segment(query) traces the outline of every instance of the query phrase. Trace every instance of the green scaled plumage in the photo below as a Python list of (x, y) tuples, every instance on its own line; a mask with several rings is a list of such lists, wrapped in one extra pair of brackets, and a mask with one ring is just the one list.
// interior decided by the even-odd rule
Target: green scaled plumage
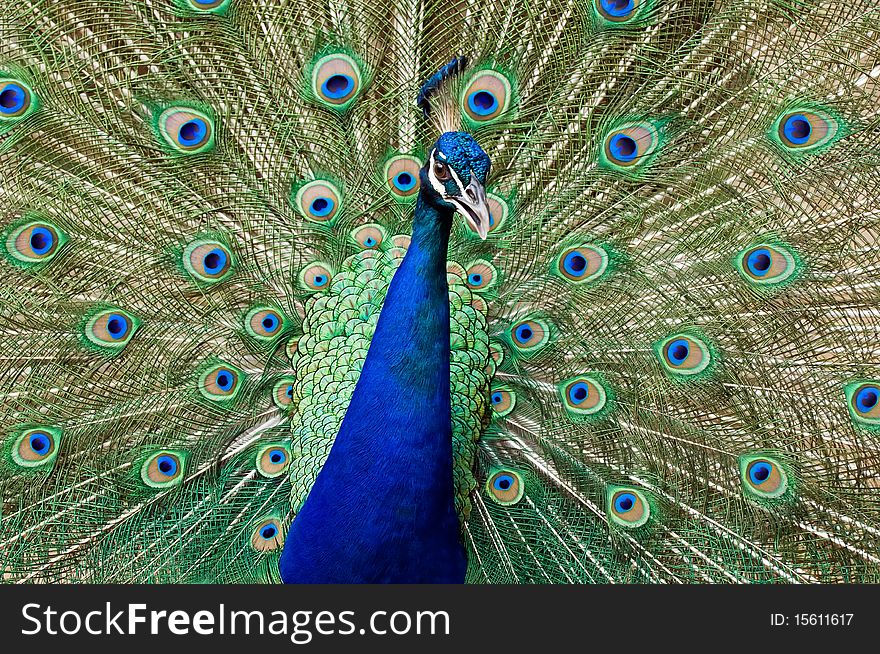
[[(487, 196), (492, 219), (485, 242), (456, 216), (449, 249), (454, 480), (470, 583), (880, 582), (880, 348), (876, 299), (880, 290), (880, 160), (876, 155), (880, 99), (880, 9), (873, 0), (541, 1), (352, 0), (346, 3), (167, 0), (51, 3), (23, 0), (6, 7), (0, 20), (0, 158), (4, 207), (0, 220), (0, 559), (4, 580), (18, 582), (276, 582), (284, 536), (328, 454), (362, 368), (391, 277), (407, 251), (421, 164), (441, 129), (471, 131), (492, 160)], [(459, 54), (472, 63), (437, 92), (428, 121), (415, 103), (421, 83)]]

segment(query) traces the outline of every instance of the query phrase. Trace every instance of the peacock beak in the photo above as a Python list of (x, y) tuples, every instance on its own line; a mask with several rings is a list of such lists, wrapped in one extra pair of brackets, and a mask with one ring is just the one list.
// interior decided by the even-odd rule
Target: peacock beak
[(490, 213), (485, 190), (472, 172), (470, 182), (461, 195), (449, 199), (455, 203), (459, 211), (465, 218), (468, 224), (484, 241), (487, 237), (490, 218)]

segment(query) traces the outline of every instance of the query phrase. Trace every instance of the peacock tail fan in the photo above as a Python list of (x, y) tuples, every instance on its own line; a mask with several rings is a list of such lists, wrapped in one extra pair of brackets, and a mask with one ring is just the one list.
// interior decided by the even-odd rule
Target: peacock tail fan
[[(471, 132), (493, 162), (486, 196), (492, 216), (485, 241), (456, 219), (448, 260), (455, 489), (472, 582), (880, 582), (880, 246), (880, 41), (880, 9), (873, 0), (694, 0), (495, 0), (271, 1), (21, 1), (5, 5), (0, 18), (0, 156), (4, 205), (0, 214), (0, 565), (5, 582), (276, 582), (283, 539), (331, 447), (361, 370), (391, 276), (407, 250), (421, 167), (440, 127)], [(430, 117), (416, 101), (423, 84), (446, 66), (436, 93)]]

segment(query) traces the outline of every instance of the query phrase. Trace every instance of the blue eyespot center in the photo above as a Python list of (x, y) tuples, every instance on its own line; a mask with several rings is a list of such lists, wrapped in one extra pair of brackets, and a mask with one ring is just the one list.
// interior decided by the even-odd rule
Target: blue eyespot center
[(627, 513), (633, 509), (637, 502), (635, 495), (631, 493), (621, 493), (615, 498), (614, 505), (615, 511), (618, 513)]
[(164, 475), (170, 477), (175, 475), (178, 469), (177, 461), (173, 458), (164, 454), (157, 459), (157, 469)]
[(181, 145), (188, 146), (196, 145), (204, 139), (207, 133), (207, 125), (205, 121), (199, 118), (194, 118), (184, 123), (178, 130), (178, 138)]
[(763, 276), (767, 274), (772, 264), (772, 256), (769, 250), (763, 248), (754, 251), (750, 254), (747, 260), (747, 265), (751, 273), (757, 276)]
[(276, 316), (272, 314), (268, 314), (263, 319), (261, 323), (266, 332), (273, 332), (278, 328), (279, 324), (279, 320)]
[(796, 114), (787, 119), (784, 126), (783, 131), (787, 139), (791, 142), (797, 145), (805, 144), (810, 138), (812, 131), (812, 127), (808, 119), (803, 114)]
[(128, 331), (126, 318), (118, 314), (112, 314), (108, 317), (107, 324), (107, 331), (113, 339), (119, 339), (125, 336), (126, 332)]
[(26, 92), (22, 87), (16, 84), (8, 83), (0, 92), (0, 113), (7, 114), (13, 114), (17, 113), (23, 109), (27, 100)]
[(221, 370), (217, 372), (216, 379), (216, 385), (223, 391), (228, 391), (234, 386), (234, 376), (229, 370)]
[(493, 485), (496, 490), (503, 491), (507, 491), (514, 485), (515, 481), (513, 477), (509, 475), (499, 475), (494, 479)]
[(573, 276), (582, 276), (587, 267), (587, 260), (580, 252), (571, 252), (564, 258), (563, 265), (567, 273)]
[(317, 286), (322, 286), (326, 284), (327, 282), (327, 277), (324, 275), (316, 275), (313, 280), (314, 285)]
[(601, 3), (605, 12), (614, 17), (624, 17), (633, 11), (634, 5), (633, 0), (602, 0)]
[(687, 358), (690, 351), (690, 347), (688, 341), (684, 339), (678, 339), (669, 345), (667, 352), (670, 363), (677, 366), (682, 364)]
[(354, 87), (354, 80), (350, 76), (343, 74), (334, 74), (326, 79), (321, 88), (322, 92), (326, 97), (334, 99), (340, 99), (345, 97), (353, 91)]
[(41, 255), (46, 254), (52, 247), (54, 243), (54, 237), (50, 231), (42, 227), (37, 227), (32, 230), (30, 238), (30, 246), (35, 255)]
[(760, 485), (767, 481), (771, 474), (772, 470), (771, 464), (761, 461), (752, 464), (749, 469), (749, 477), (753, 484)]
[(293, 389), (292, 385), (288, 385), (288, 386), (285, 393), (288, 398), (292, 398), (293, 393)]
[(625, 134), (616, 134), (610, 139), (609, 148), (612, 157), (620, 161), (627, 162), (633, 161), (638, 155), (638, 148), (635, 140), (631, 137)]
[(866, 414), (876, 407), (880, 398), (880, 390), (876, 387), (870, 386), (868, 387), (863, 387), (858, 393), (856, 397), (856, 406), (859, 411)]
[(503, 396), (501, 392), (496, 392), (491, 395), (491, 401), (493, 405), (496, 405), (502, 402), (503, 398)]
[(277, 528), (275, 526), (270, 524), (265, 526), (260, 530), (260, 534), (263, 539), (268, 540), (274, 539), (278, 532)]
[(270, 461), (274, 464), (280, 464), (286, 461), (286, 456), (284, 451), (279, 449), (271, 450), (269, 457)]
[(320, 217), (326, 216), (333, 210), (335, 203), (331, 198), (319, 197), (313, 200), (310, 206), (310, 212), (314, 215)]
[(517, 339), (521, 344), (525, 344), (531, 339), (533, 335), (533, 331), (530, 326), (525, 324), (518, 327), (515, 334)]
[(482, 284), (482, 275), (478, 273), (473, 273), (469, 275), (468, 281), (472, 285), (478, 286)]
[(228, 259), (226, 253), (217, 247), (204, 256), (203, 263), (206, 274), (216, 274), (222, 271), (226, 267)]
[(396, 188), (404, 192), (411, 190), (415, 186), (416, 180), (414, 176), (410, 173), (405, 171), (399, 173), (395, 176), (393, 181)]
[(32, 451), (39, 456), (43, 456), (49, 453), (51, 446), (51, 440), (46, 433), (37, 432), (30, 435), (29, 442)]
[(572, 402), (576, 404), (582, 403), (589, 395), (589, 389), (586, 383), (582, 382), (578, 382), (570, 387), (569, 392), (569, 397)]
[(377, 241), (372, 237), (367, 237), (364, 241), (363, 243), (365, 247), (372, 247), (376, 245)]
[(498, 102), (494, 94), (486, 90), (479, 90), (470, 94), (468, 98), (468, 106), (473, 113), (480, 116), (486, 116), (490, 115), (496, 111), (498, 107)]

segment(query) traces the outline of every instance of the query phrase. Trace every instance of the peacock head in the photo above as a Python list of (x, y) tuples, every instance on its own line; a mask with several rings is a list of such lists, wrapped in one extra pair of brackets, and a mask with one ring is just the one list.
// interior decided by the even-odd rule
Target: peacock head
[(462, 132), (445, 132), (430, 150), (428, 160), (420, 172), (421, 184), (428, 202), (437, 206), (460, 211), (470, 226), (482, 239), (486, 238), (489, 228), (490, 214), (484, 185), (490, 169), (490, 159), (470, 134)]

